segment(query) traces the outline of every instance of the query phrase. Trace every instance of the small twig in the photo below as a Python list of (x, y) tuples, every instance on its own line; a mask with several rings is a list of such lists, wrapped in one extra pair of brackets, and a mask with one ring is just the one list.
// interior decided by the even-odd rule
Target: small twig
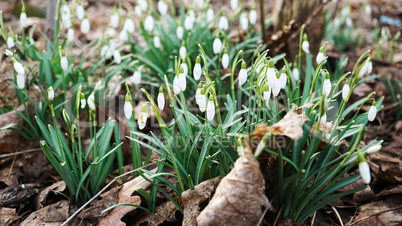
[[(94, 196), (88, 201), (83, 205), (66, 220), (61, 226), (68, 225), (66, 224), (70, 221), (80, 212), (88, 205), (93, 201), (100, 195), (109, 187), (118, 179), (126, 176), (140, 169), (156, 164), (158, 162), (153, 162), (155, 163), (150, 163), (141, 167), (134, 169), (116, 177), (111, 181)], [(163, 159), (159, 161), (163, 161), (165, 159)]]
[(266, 215), (267, 212), (269, 208), (269, 206), (266, 206), (266, 207), (263, 212), (257, 225), (261, 226), (259, 225), (261, 225), (265, 215)]
[(316, 215), (316, 211), (315, 211), (312, 218), (311, 223), (310, 225), (313, 226), (315, 221)]
[(402, 206), (400, 206), (395, 208), (387, 210), (386, 210), (376, 213), (373, 214), (362, 218), (349, 224), (349, 226), (356, 224), (369, 218), (375, 216), (380, 215), (384, 213), (400, 209), (402, 209)]
[(331, 207), (335, 214), (338, 219), (339, 223), (340, 221), (341, 226), (344, 226), (343, 222), (336, 208), (332, 206), (333, 207)]
[(37, 149), (31, 149), (17, 152), (11, 153), (0, 155), (0, 158), (3, 158), (17, 155), (22, 154), (33, 152), (42, 150), (39, 148), (35, 148)]
[(278, 212), (278, 213), (273, 224), (273, 226), (275, 226), (276, 225), (278, 221), (280, 216), (283, 209), (283, 205)]

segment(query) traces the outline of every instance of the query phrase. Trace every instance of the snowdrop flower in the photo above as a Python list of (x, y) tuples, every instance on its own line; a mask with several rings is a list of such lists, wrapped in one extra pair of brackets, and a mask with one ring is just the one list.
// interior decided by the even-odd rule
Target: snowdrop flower
[(51, 85), (47, 90), (47, 95), (49, 103), (50, 102), (54, 100), (54, 96), (55, 94), (53, 89)]
[(129, 93), (127, 93), (125, 97), (124, 112), (126, 119), (131, 119), (133, 111), (132, 101), (131, 94)]
[(263, 95), (263, 99), (268, 102), (270, 98), (271, 94), (271, 89), (268, 84), (265, 84), (264, 87)]
[(248, 30), (249, 21), (248, 20), (245, 12), (242, 12), (240, 15), (239, 20), (241, 29), (244, 31)]
[(186, 57), (187, 51), (185, 45), (184, 47), (184, 43), (183, 43), (179, 50), (179, 54), (182, 60), (184, 60)]
[(128, 31), (124, 29), (122, 29), (119, 34), (119, 40), (121, 40), (123, 42), (127, 42), (129, 37), (128, 35)]
[(184, 29), (180, 24), (176, 29), (176, 34), (179, 40), (182, 40), (183, 39)]
[(197, 5), (197, 7), (201, 9), (204, 4), (204, 0), (197, 0), (195, 1)]
[(6, 56), (13, 56), (13, 52), (11, 50), (7, 49), (6, 49), (4, 53)]
[(377, 113), (376, 102), (377, 101), (373, 101), (372, 105), (369, 110), (368, 115), (368, 120), (372, 122), (375, 118)]
[(329, 95), (331, 91), (331, 83), (329, 75), (328, 71), (327, 73), (326, 71), (325, 78), (323, 85), (323, 92), (326, 96), (330, 96)]
[(187, 30), (191, 30), (193, 27), (194, 22), (193, 18), (189, 15), (186, 15), (184, 22), (184, 28)]
[(135, 29), (134, 23), (132, 19), (131, 18), (127, 18), (124, 23), (123, 26), (123, 30), (125, 30), (130, 33), (133, 33)]
[(352, 27), (353, 26), (353, 22), (351, 18), (349, 17), (348, 17), (345, 22), (346, 22), (347, 27)]
[(152, 16), (150, 15), (148, 15), (145, 20), (144, 22), (144, 26), (145, 30), (148, 30), (146, 31), (151, 32), (153, 30), (154, 26), (154, 20)]
[(181, 62), (181, 66), (183, 69), (183, 73), (186, 77), (188, 74), (188, 67), (186, 63), (184, 61), (182, 64)]
[(360, 173), (360, 174), (362, 178), (366, 184), (369, 184), (371, 180), (371, 177), (370, 168), (366, 160), (361, 152), (358, 152), (359, 169)]
[(113, 56), (114, 60), (116, 63), (116, 64), (120, 64), (121, 62), (121, 56), (119, 51), (118, 50), (114, 50), (113, 52)]
[(323, 47), (320, 47), (319, 53), (317, 54), (316, 59), (317, 64), (319, 64), (324, 61), (326, 57), (324, 53), (325, 53), (325, 46), (321, 46)]
[(168, 8), (168, 7), (164, 0), (160, 0), (159, 2), (158, 0), (158, 10), (161, 16), (163, 16), (167, 14)]
[(193, 71), (193, 75), (195, 80), (199, 80), (201, 76), (202, 72), (201, 66), (200, 62), (201, 64), (201, 57), (199, 54), (196, 59), (196, 61)]
[(325, 112), (321, 117), (320, 120), (320, 122), (326, 122), (327, 120), (327, 116)]
[(136, 5), (134, 10), (136, 15), (139, 17), (142, 15), (142, 9), (141, 8), (138, 4)]
[(214, 12), (212, 8), (213, 7), (209, 7), (206, 13), (206, 18), (208, 23), (213, 21), (214, 19)]
[(90, 110), (95, 111), (96, 109), (95, 103), (95, 99), (93, 94), (90, 94), (87, 100), (88, 106), (90, 109)]
[(380, 149), (381, 151), (382, 146), (381, 144), (377, 144), (372, 146), (367, 149), (367, 154), (373, 154), (379, 151)]
[(81, 25), (81, 32), (85, 34), (88, 34), (90, 30), (90, 23), (87, 17), (86, 17), (82, 20)]
[(184, 67), (182, 66), (180, 67), (179, 80), (179, 86), (181, 91), (185, 91), (186, 89), (186, 75), (184, 69)]
[(371, 10), (372, 12), (371, 7), (369, 4), (366, 4), (364, 8), (364, 10), (367, 15), (371, 15)]
[(148, 4), (147, 0), (138, 0), (138, 5), (140, 6), (141, 10), (145, 12), (146, 11), (147, 11)]
[(217, 35), (214, 40), (213, 45), (213, 50), (214, 54), (216, 54), (220, 53), (220, 52), (222, 48), (222, 43), (218, 36), (219, 35)]
[(205, 112), (207, 104), (207, 98), (206, 100), (205, 90), (203, 89), (201, 84), (199, 84), (197, 89), (196, 94), (195, 96), (197, 105), (198, 105), (201, 112)]
[(27, 27), (26, 26), (27, 15), (26, 14), (25, 5), (23, 1), (22, 3), (22, 7), (20, 17), (20, 26), (23, 28)]
[(218, 24), (218, 28), (219, 28), (223, 30), (228, 30), (229, 26), (229, 23), (227, 17), (224, 15), (222, 15), (219, 19)]
[(206, 112), (207, 120), (213, 120), (215, 115), (215, 106), (212, 95), (210, 95), (208, 100), (207, 103)]
[(86, 101), (85, 96), (82, 92), (80, 95), (81, 95), (80, 100), (81, 104), (81, 108), (85, 108), (86, 104)]
[(191, 7), (188, 11), (188, 15), (192, 18), (194, 24), (196, 18), (195, 15), (195, 13), (193, 9)]
[(238, 7), (238, 0), (230, 0), (230, 5), (232, 10), (235, 11)]
[(68, 30), (67, 34), (67, 38), (68, 42), (72, 43), (74, 40), (74, 30), (71, 26)]
[(62, 23), (65, 28), (66, 26), (66, 28), (71, 26), (70, 11), (69, 7), (65, 4), (61, 7), (61, 13)]
[(19, 89), (23, 89), (25, 86), (25, 74), (17, 74), (16, 79), (17, 77), (17, 82), (16, 82)]
[(279, 77), (280, 82), (281, 86), (280, 84), (281, 89), (284, 89), (286, 87), (287, 79), (287, 75), (286, 70), (287, 69), (283, 68), (281, 73), (280, 75), (280, 79)]
[(148, 106), (146, 102), (142, 107), (142, 110), (139, 116), (138, 121), (139, 129), (143, 129), (145, 126), (147, 121), (148, 115)]
[(227, 52), (227, 49), (225, 49), (225, 51), (223, 55), (222, 54), (222, 58), (221, 62), (222, 60), (222, 65), (223, 69), (224, 69), (228, 68), (229, 64), (229, 56)]
[(14, 39), (10, 36), (8, 36), (7, 39), (7, 48), (11, 49), (11, 48), (15, 46)]
[(63, 55), (60, 59), (60, 64), (63, 71), (66, 71), (68, 67), (68, 61), (67, 57)]
[(249, 15), (250, 24), (254, 25), (255, 23), (256, 25), (257, 19), (257, 12), (255, 8), (256, 7), (253, 7), (250, 12)]
[(307, 39), (307, 35), (305, 34), (303, 35), (302, 50), (306, 53), (310, 53), (309, 50), (309, 43)]
[(367, 74), (371, 73), (372, 69), (372, 60), (370, 56), (363, 64), (360, 69), (359, 73), (358, 74), (358, 78), (362, 78), (365, 74)]
[(300, 77), (298, 67), (297, 69), (297, 65), (295, 65), (292, 71), (293, 78), (297, 81), (299, 81)]
[(272, 59), (271, 58), (268, 62), (267, 77), (268, 81), (268, 85), (272, 88), (274, 88), (274, 87), (276, 83), (276, 73), (274, 67), (274, 63)]
[(111, 27), (116, 28), (118, 27), (119, 23), (119, 15), (116, 9), (111, 16), (110, 19), (110, 23)]
[(155, 35), (153, 39), (153, 43), (156, 48), (160, 48), (160, 37), (157, 35)]
[(80, 3), (77, 7), (76, 11), (76, 15), (79, 20), (82, 20), (84, 18), (85, 12), (83, 5)]
[(279, 78), (280, 76), (279, 71), (276, 71), (276, 75), (274, 79), (274, 83), (272, 87), (271, 86), (272, 90), (272, 94), (276, 97), (279, 93), (281, 89), (281, 83)]
[(18, 73), (17, 74), (25, 75), (25, 71), (23, 65), (19, 62), (13, 57), (12, 59), (13, 63), (14, 70)]
[(239, 87), (243, 85), (247, 80), (247, 74), (246, 65), (245, 61), (242, 61), (240, 73), (239, 71)]
[(342, 96), (343, 100), (346, 100), (350, 90), (349, 82), (347, 80), (346, 82), (342, 89)]
[(161, 86), (159, 90), (159, 93), (157, 97), (158, 108), (161, 110), (163, 110), (165, 105), (165, 100), (163, 92), (163, 86)]
[(140, 84), (142, 76), (142, 74), (139, 70), (135, 70), (132, 76), (132, 80), (135, 85), (136, 85)]

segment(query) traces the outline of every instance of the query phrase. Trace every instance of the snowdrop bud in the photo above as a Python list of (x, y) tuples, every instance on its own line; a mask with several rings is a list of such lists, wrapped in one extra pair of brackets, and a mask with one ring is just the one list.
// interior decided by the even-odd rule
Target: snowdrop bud
[(204, 0), (198, 0), (196, 1), (197, 7), (201, 9), (204, 4)]
[(184, 47), (184, 43), (183, 43), (179, 50), (179, 54), (182, 60), (184, 60), (186, 57), (187, 51), (185, 45)]
[(239, 71), (239, 87), (243, 85), (247, 80), (247, 74), (246, 65), (245, 61), (242, 61), (240, 73)]
[(310, 53), (309, 50), (309, 43), (307, 39), (307, 35), (305, 34), (303, 35), (302, 50), (306, 53)]
[(84, 18), (81, 23), (81, 32), (85, 34), (88, 34), (90, 30), (90, 23), (88, 19), (89, 18)]
[(256, 24), (257, 20), (257, 12), (255, 8), (252, 8), (249, 14), (250, 25), (251, 24), (253, 25)]
[(281, 73), (280, 78), (281, 89), (283, 89), (286, 87), (287, 79), (287, 75), (286, 70), (287, 69), (283, 68)]
[(14, 58), (12, 58), (14, 63), (13, 64), (14, 69), (17, 73), (18, 74), (25, 75), (25, 71), (23, 65)]
[(161, 86), (159, 90), (159, 93), (157, 97), (158, 108), (161, 110), (163, 110), (165, 105), (165, 100), (163, 92), (163, 87)]
[(316, 60), (317, 64), (319, 64), (323, 61), (326, 60), (325, 57), (324, 53), (325, 51), (325, 47), (323, 46), (321, 47), (320, 48), (318, 55), (317, 53)]
[(68, 42), (72, 43), (74, 40), (74, 29), (70, 27), (68, 30), (67, 34), (67, 38)]
[(180, 80), (179, 78), (180, 74), (177, 75), (176, 74), (173, 80), (173, 90), (175, 94), (179, 94), (181, 89), (180, 90), (180, 86), (179, 82), (180, 84)]
[(67, 109), (63, 109), (62, 111), (62, 115), (65, 122), (69, 125), (71, 125), (71, 123), (69, 115), (66, 110)]
[(138, 5), (136, 5), (134, 10), (136, 15), (139, 17), (142, 15), (142, 10), (140, 6)]
[(82, 4), (80, 4), (77, 6), (76, 13), (77, 17), (80, 21), (81, 20), (84, 18), (85, 13), (84, 6), (83, 8)]
[(176, 29), (176, 34), (179, 40), (182, 40), (183, 39), (184, 29), (180, 24)]
[(228, 68), (229, 64), (229, 56), (227, 52), (227, 49), (225, 49), (225, 51), (222, 57), (222, 65), (223, 69), (224, 69)]
[(49, 102), (53, 101), (54, 97), (55, 94), (53, 89), (51, 85), (47, 90), (47, 94), (48, 100)]
[(274, 84), (272, 88), (271, 86), (272, 90), (272, 94), (276, 97), (279, 93), (281, 89), (281, 83), (279, 78), (280, 76), (279, 71), (276, 71), (275, 73), (276, 75), (274, 79)]
[(27, 15), (26, 14), (24, 8), (23, 9), (23, 10), (20, 15), (20, 26), (23, 28), (27, 27), (26, 26)]
[(350, 89), (349, 83), (347, 80), (346, 82), (342, 89), (342, 96), (343, 100), (347, 100), (346, 99), (349, 93)]
[(367, 153), (368, 154), (373, 154), (379, 151), (380, 149), (381, 151), (382, 146), (381, 144), (377, 144), (375, 145), (374, 145), (368, 148)]
[(85, 108), (86, 104), (86, 101), (84, 93), (81, 93), (80, 96), (81, 108)]
[(375, 118), (377, 113), (376, 102), (377, 101), (373, 101), (372, 105), (369, 110), (368, 115), (368, 120), (372, 122)]
[(139, 129), (143, 129), (145, 126), (147, 121), (148, 115), (148, 106), (146, 102), (142, 107), (142, 110), (139, 116), (138, 121)]
[(61, 7), (61, 15), (62, 23), (64, 27), (70, 27), (71, 25), (70, 11), (69, 7), (65, 4)]
[(181, 91), (185, 91), (186, 89), (186, 76), (185, 71), (183, 66), (180, 66), (179, 80), (178, 84)]
[(4, 53), (6, 56), (13, 56), (13, 52), (11, 50), (7, 49), (6, 49)]
[(218, 36), (218, 34), (215, 38), (215, 39), (213, 43), (213, 50), (214, 54), (216, 54), (220, 53), (220, 52), (222, 48), (222, 43)]
[(208, 23), (213, 21), (214, 19), (214, 12), (212, 8), (213, 7), (209, 7), (206, 14), (206, 18)]
[(155, 35), (153, 39), (153, 43), (156, 48), (160, 48), (160, 37), (157, 35)]
[(11, 48), (15, 46), (15, 44), (13, 38), (10, 36), (8, 36), (7, 39), (7, 48), (11, 49)]
[(198, 88), (196, 92), (196, 102), (199, 107), (199, 108), (201, 112), (205, 112), (207, 104), (207, 100), (206, 96), (205, 91), (200, 84), (199, 84)]
[(320, 120), (320, 122), (326, 122), (327, 120), (327, 116), (325, 112), (321, 117)]
[(207, 114), (207, 120), (213, 120), (215, 115), (215, 106), (212, 95), (210, 95), (208, 100), (207, 103), (206, 116)]
[(131, 94), (129, 93), (127, 93), (125, 97), (124, 112), (126, 119), (131, 119), (133, 111), (132, 101)]
[(368, 4), (366, 4), (364, 8), (364, 10), (367, 15), (371, 15), (371, 6)]
[(17, 77), (17, 85), (19, 89), (23, 89), (25, 86), (25, 75), (23, 74), (17, 74), (16, 79)]
[(141, 10), (145, 12), (146, 11), (147, 11), (148, 4), (147, 0), (138, 0), (138, 5), (140, 6)]
[(132, 80), (135, 85), (136, 85), (140, 84), (142, 76), (142, 74), (139, 70), (135, 70), (132, 76)]
[(325, 78), (323, 85), (323, 92), (326, 96), (330, 96), (329, 95), (331, 91), (331, 83), (329, 75), (328, 71), (327, 73), (326, 71)]
[(274, 88), (276, 81), (276, 73), (274, 67), (274, 63), (272, 59), (271, 58), (268, 62), (268, 68), (267, 73), (268, 85), (272, 88)]
[(124, 23), (123, 26), (123, 30), (125, 30), (130, 33), (133, 33), (135, 29), (134, 23), (132, 19), (131, 18), (127, 18)]
[(121, 56), (119, 51), (118, 50), (114, 50), (113, 52), (113, 56), (114, 60), (116, 63), (116, 64), (120, 64), (121, 62)]
[(238, 0), (230, 0), (230, 5), (232, 10), (235, 11), (238, 7)]
[(219, 28), (223, 30), (228, 30), (229, 26), (229, 23), (227, 17), (224, 15), (222, 15), (219, 19), (218, 24), (218, 28)]
[(266, 101), (269, 101), (271, 94), (271, 89), (268, 84), (265, 84), (264, 87), (263, 95), (263, 99)]
[(111, 27), (116, 28), (118, 27), (119, 23), (119, 15), (117, 11), (118, 10), (115, 10), (110, 18), (110, 23)]
[(127, 42), (129, 37), (128, 35), (128, 31), (124, 29), (122, 29), (119, 34), (119, 40), (121, 40), (123, 42)]
[(299, 71), (296, 65), (295, 65), (292, 71), (293, 78), (297, 81), (299, 81), (300, 78)]
[(161, 0), (159, 1), (158, 2), (158, 10), (160, 14), (161, 15), (163, 16), (167, 14), (168, 8), (167, 3), (166, 5), (165, 1)]
[(191, 7), (188, 11), (188, 15), (192, 18), (194, 24), (196, 18), (195, 17), (195, 13), (193, 9)]
[(240, 15), (239, 20), (241, 29), (244, 31), (248, 30), (248, 28), (249, 22), (245, 12), (242, 12)]
[(95, 99), (93, 94), (90, 94), (87, 100), (88, 106), (90, 109), (90, 110), (95, 111), (96, 109), (95, 103)]
[(146, 31), (151, 32), (153, 30), (154, 26), (154, 20), (152, 16), (150, 15), (148, 15), (145, 20), (144, 22), (144, 26), (145, 30), (148, 30)]
[(184, 22), (184, 26), (186, 30), (191, 30), (193, 27), (194, 22), (193, 18), (189, 15), (188, 14), (185, 18)]
[(66, 71), (68, 67), (68, 60), (66, 56), (62, 56), (60, 59), (60, 64), (63, 71)]
[(195, 80), (199, 80), (201, 76), (202, 72), (201, 66), (200, 62), (201, 64), (201, 57), (199, 54), (196, 59), (196, 61), (193, 71), (193, 75)]
[(369, 166), (363, 155), (363, 153), (359, 152), (358, 153), (359, 168), (360, 174), (365, 183), (368, 184), (370, 183), (371, 179), (370, 167)]
[(188, 67), (186, 63), (184, 62), (179, 65), (183, 68), (183, 73), (186, 77), (188, 74)]

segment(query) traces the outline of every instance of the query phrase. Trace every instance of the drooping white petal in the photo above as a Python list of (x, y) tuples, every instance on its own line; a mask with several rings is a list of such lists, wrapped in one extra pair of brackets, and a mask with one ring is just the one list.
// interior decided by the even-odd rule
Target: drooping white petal
[(7, 48), (11, 49), (11, 48), (15, 46), (15, 44), (13, 38), (10, 36), (8, 36), (7, 39)]
[(123, 26), (123, 30), (125, 30), (130, 33), (133, 33), (135, 30), (135, 28), (133, 20), (131, 18), (127, 18), (124, 23)]
[(23, 74), (17, 74), (16, 79), (17, 77), (17, 85), (19, 89), (23, 89), (25, 86), (25, 75)]
[(132, 79), (133, 83), (136, 85), (140, 84), (142, 76), (142, 73), (141, 72), (136, 70), (133, 74)]
[(279, 79), (280, 80), (281, 88), (282, 89), (284, 89), (286, 87), (287, 79), (287, 74), (282, 72)]
[(230, 5), (232, 10), (235, 11), (238, 7), (238, 0), (230, 0)]
[(179, 76), (179, 82), (178, 84), (181, 91), (185, 91), (186, 89), (186, 83), (187, 85), (186, 79), (186, 75), (184, 73), (180, 73)]
[(229, 26), (229, 24), (228, 20), (226, 16), (221, 16), (219, 19), (218, 23), (218, 27), (223, 30), (228, 30)]
[(158, 9), (159, 13), (163, 16), (167, 14), (168, 8), (167, 3), (166, 5), (165, 1), (160, 0), (159, 2), (158, 0)]
[(173, 80), (173, 90), (175, 94), (179, 94), (181, 89), (180, 88), (180, 82), (179, 75), (176, 75)]
[(180, 64), (180, 65), (183, 69), (183, 73), (186, 77), (188, 74), (188, 68), (187, 64), (183, 62), (183, 63)]
[(381, 151), (382, 146), (381, 144), (377, 144), (377, 145), (372, 146), (368, 148), (367, 153), (368, 154), (372, 154), (378, 152), (380, 149)]
[(201, 65), (200, 63), (196, 63), (193, 70), (193, 75), (195, 80), (199, 80), (201, 76), (202, 72)]
[(349, 93), (350, 89), (350, 88), (349, 84), (345, 84), (342, 89), (342, 96), (343, 100), (347, 100), (346, 99)]
[(275, 85), (277, 77), (276, 79), (276, 73), (274, 68), (268, 68), (267, 73), (268, 84), (272, 89)]
[(110, 18), (110, 23), (111, 27), (116, 28), (118, 27), (119, 23), (119, 16), (117, 12), (114, 12)]
[(147, 0), (138, 0), (138, 5), (140, 6), (141, 10), (145, 12), (146, 11), (147, 11), (148, 4)]
[(197, 98), (197, 95), (196, 97), (196, 101), (198, 105), (201, 112), (205, 112), (207, 105), (207, 99), (205, 94), (201, 94), (201, 91), (200, 93)]
[(309, 42), (307, 41), (303, 41), (302, 44), (302, 50), (306, 53), (310, 53), (309, 50)]
[(249, 14), (250, 25), (251, 24), (253, 25), (256, 24), (257, 20), (257, 11), (254, 9), (252, 9)]
[(17, 73), (18, 74), (25, 75), (25, 71), (23, 66), (20, 62), (16, 61), (13, 63), (13, 66), (15, 70)]
[(88, 106), (92, 111), (95, 111), (96, 106), (95, 105), (95, 99), (93, 94), (90, 94), (87, 100)]
[(271, 95), (271, 90), (273, 89), (268, 89), (268, 90), (263, 92), (263, 98), (266, 102), (267, 101), (269, 100)]
[(213, 51), (216, 55), (217, 54), (221, 51), (222, 47), (222, 43), (220, 39), (219, 38), (215, 38), (214, 42), (213, 43)]
[(195, 1), (197, 5), (197, 7), (201, 9), (204, 4), (204, 0), (198, 0), (196, 1)]
[(176, 34), (179, 40), (182, 40), (184, 33), (184, 28), (182, 26), (178, 26), (176, 29)]
[(331, 83), (330, 79), (325, 79), (323, 85), (323, 93), (328, 97), (331, 91)]
[(371, 177), (370, 168), (367, 162), (368, 161), (363, 161), (365, 162), (360, 162), (359, 165), (359, 170), (362, 178), (366, 184), (369, 184), (371, 181)]
[(193, 18), (189, 15), (188, 14), (185, 18), (184, 23), (184, 28), (187, 30), (192, 30), (194, 22)]
[(134, 10), (136, 15), (139, 17), (142, 15), (142, 10), (140, 6), (138, 5), (136, 5)]
[(293, 78), (297, 81), (299, 81), (300, 77), (298, 68), (293, 68), (292, 72)]
[(229, 64), (229, 55), (226, 53), (224, 53), (222, 57), (222, 66), (224, 69), (228, 68)]
[(51, 85), (47, 90), (47, 94), (48, 100), (52, 101), (54, 98), (54, 96), (55, 94), (53, 89)]
[(156, 48), (160, 48), (160, 37), (158, 36), (154, 36), (153, 41), (153, 43)]
[(319, 64), (323, 61), (325, 60), (325, 56), (324, 53), (320, 52), (319, 52), (316, 57), (316, 61), (318, 65)]
[(146, 122), (147, 122), (148, 114), (145, 112), (141, 112), (139, 116), (138, 121), (139, 129), (141, 129), (145, 128)]
[(243, 12), (243, 13), (240, 14), (239, 20), (241, 29), (244, 31), (248, 30), (248, 27), (249, 23), (248, 19), (246, 15), (247, 14)]
[(210, 7), (207, 11), (206, 15), (207, 21), (208, 23), (213, 21), (214, 19), (214, 10), (211, 8)]
[(66, 56), (62, 56), (60, 59), (60, 64), (63, 71), (66, 71), (68, 67), (68, 60)]
[(146, 31), (151, 32), (153, 30), (154, 26), (154, 20), (152, 16), (150, 15), (148, 15), (145, 20), (144, 22), (144, 26), (145, 30), (148, 30)]
[(369, 110), (368, 115), (368, 119), (369, 121), (373, 121), (375, 118), (377, 113), (377, 109), (376, 106), (374, 106), (372, 105)]
[(271, 87), (272, 90), (272, 94), (276, 97), (279, 93), (281, 89), (281, 84), (280, 79), (275, 77), (274, 82), (275, 82), (273, 87)]
[(82, 20), (84, 18), (85, 12), (84, 8), (80, 3), (77, 7), (76, 11), (76, 15), (79, 20)]
[(80, 28), (82, 33), (87, 34), (89, 33), (90, 29), (90, 22), (89, 22), (88, 18), (84, 18), (81, 23), (81, 24)]
[(165, 100), (163, 92), (159, 92), (158, 96), (157, 97), (158, 108), (161, 110), (163, 110), (165, 105)]
[(121, 40), (123, 42), (127, 42), (128, 40), (128, 31), (124, 29), (122, 29), (119, 34), (119, 40)]
[(208, 100), (207, 103), (206, 112), (207, 120), (213, 120), (215, 115), (215, 105), (213, 101), (214, 100)]
[(179, 54), (182, 60), (184, 60), (186, 57), (187, 51), (185, 46), (181, 46), (179, 52)]
[(70, 41), (70, 43), (74, 41), (74, 29), (73, 28), (69, 28), (67, 34), (67, 39), (69, 43)]
[(26, 26), (26, 24), (27, 16), (25, 12), (22, 12), (20, 15), (20, 19), (19, 23), (20, 21), (20, 26), (23, 28), (27, 27)]
[(79, 100), (81, 101), (81, 108), (85, 108), (86, 104), (86, 100), (84, 99)]
[(130, 101), (125, 101), (124, 108), (124, 113), (126, 118), (129, 119), (132, 117), (133, 110), (132, 103), (131, 105)]
[(247, 80), (247, 70), (244, 68), (242, 68), (239, 73), (239, 86), (242, 86)]
[(121, 56), (119, 51), (118, 50), (114, 50), (113, 53), (113, 55), (114, 61), (118, 64), (122, 63), (121, 62)]

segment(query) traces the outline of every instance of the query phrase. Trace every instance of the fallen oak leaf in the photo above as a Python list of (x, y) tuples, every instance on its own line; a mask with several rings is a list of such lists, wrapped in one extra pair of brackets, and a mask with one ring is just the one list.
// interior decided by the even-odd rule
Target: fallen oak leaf
[(168, 201), (157, 207), (155, 213), (150, 215), (149, 215), (143, 219), (137, 222), (135, 225), (145, 225), (143, 224), (150, 225), (160, 225), (172, 216), (173, 216), (178, 209), (176, 205), (171, 201)]

